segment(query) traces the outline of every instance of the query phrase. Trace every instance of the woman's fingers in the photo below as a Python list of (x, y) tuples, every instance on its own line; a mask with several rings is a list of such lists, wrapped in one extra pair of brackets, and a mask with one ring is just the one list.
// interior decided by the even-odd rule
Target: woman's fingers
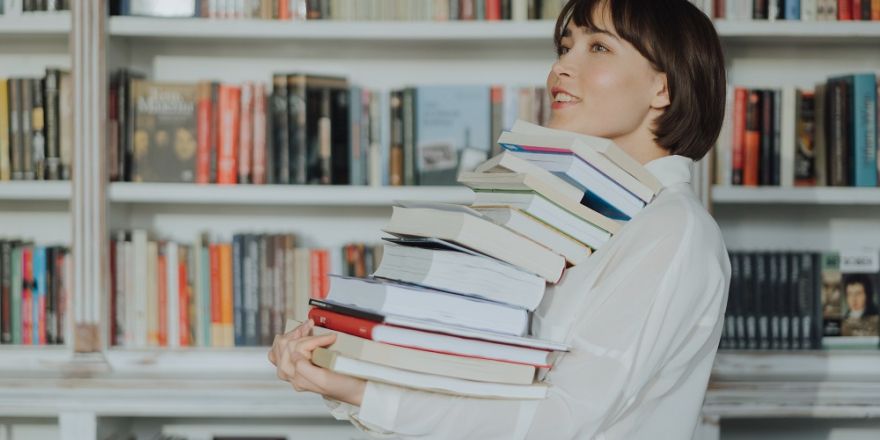
[(325, 335), (305, 337), (298, 340), (293, 344), (293, 350), (304, 359), (310, 360), (312, 352), (315, 348), (327, 346), (333, 344), (336, 339), (336, 334), (325, 334)]

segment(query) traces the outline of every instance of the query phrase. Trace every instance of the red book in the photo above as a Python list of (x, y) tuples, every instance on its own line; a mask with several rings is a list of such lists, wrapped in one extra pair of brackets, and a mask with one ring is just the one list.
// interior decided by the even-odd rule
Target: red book
[(862, 20), (862, 1), (871, 1), (869, 0), (852, 0), (852, 16), (853, 20)]
[(734, 124), (732, 148), (732, 185), (743, 185), (744, 156), (745, 150), (746, 112), (748, 89), (738, 87), (735, 89), (734, 112)]
[(197, 136), (196, 167), (195, 182), (203, 184), (210, 183), (210, 166), (211, 144), (211, 130), (215, 128), (212, 123), (211, 86), (210, 82), (200, 82), (198, 86), (197, 117)]
[(714, 0), (713, 13), (713, 18), (720, 19), (725, 19), (726, 4), (726, 0)]
[(290, 20), (292, 17), (291, 12), (289, 6), (289, 2), (283, 0), (277, 2), (278, 6), (278, 19), (283, 20)]
[(842, 21), (849, 20), (853, 20), (852, 1), (854, 0), (838, 0), (838, 20)]
[(262, 83), (257, 83), (254, 89), (253, 135), (252, 183), (257, 184), (266, 184), (266, 179), (267, 123), (267, 99), (265, 87)]
[(761, 90), (751, 90), (749, 92), (746, 110), (746, 123), (744, 149), (743, 185), (750, 186), (758, 186), (759, 180), (761, 149), (761, 116), (760, 112), (761, 106)]
[(167, 271), (167, 260), (164, 253), (166, 249), (165, 244), (161, 243), (157, 262), (158, 288), (158, 344), (163, 347), (168, 345), (168, 322), (169, 317), (167, 311), (168, 306)]
[(34, 282), (33, 273), (33, 250), (31, 246), (27, 246), (22, 249), (22, 289), (21, 293), (22, 297), (22, 308), (21, 312), (22, 316), (21, 320), (22, 324), (22, 344), (30, 345), (37, 343), (33, 339), (33, 335), (34, 331), (33, 327), (34, 323), (33, 321), (34, 307), (33, 301), (32, 288)]
[(485, 15), (487, 21), (496, 21), (501, 20), (501, 0), (486, 0), (485, 5), (486, 8)]
[[(178, 263), (178, 281), (179, 303), (178, 308), (179, 318), (179, 345), (182, 347), (191, 346), (190, 335), (189, 317), (190, 301), (190, 289), (187, 280), (187, 263), (185, 258), (181, 258)], [(181, 253), (182, 257), (186, 254)]]
[(224, 84), (219, 88), (219, 110), (220, 114), (218, 162), (217, 167), (217, 184), (235, 184), (237, 180), (237, 153), (239, 140), (240, 106), (240, 87)]
[(251, 158), (253, 154), (254, 98), (254, 84), (250, 82), (246, 82), (241, 88), (240, 118), (238, 166), (238, 183), (251, 183)]

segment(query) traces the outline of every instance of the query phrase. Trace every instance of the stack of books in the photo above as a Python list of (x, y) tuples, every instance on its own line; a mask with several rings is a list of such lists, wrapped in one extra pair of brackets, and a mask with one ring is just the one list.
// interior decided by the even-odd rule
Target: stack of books
[(312, 360), (315, 364), (343, 374), (410, 387), (467, 396), (495, 398), (536, 399), (546, 397), (547, 387), (536, 380), (536, 370), (550, 368), (556, 355), (569, 349), (565, 345), (528, 337), (529, 317), (542, 301), (547, 283), (557, 284), (566, 268), (583, 262), (647, 204), (662, 185), (640, 165), (610, 141), (541, 127), (517, 120), (510, 132), (503, 132), (498, 141), (505, 150), (472, 171), (461, 173), (458, 179), (477, 193), (471, 206), (430, 203), (398, 203), (384, 231), (392, 235), (384, 246), (382, 259), (372, 278), (331, 277), (328, 295), (322, 299), (311, 298), (309, 317), (315, 321), (317, 334), (336, 333), (336, 343), (315, 351)]

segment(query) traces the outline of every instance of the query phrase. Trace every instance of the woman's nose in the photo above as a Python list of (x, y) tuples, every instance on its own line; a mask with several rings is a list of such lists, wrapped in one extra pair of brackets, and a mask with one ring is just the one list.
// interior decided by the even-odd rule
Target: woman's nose
[(572, 75), (572, 70), (570, 69), (562, 58), (561, 58), (553, 64), (552, 71), (554, 75), (562, 77), (562, 76), (571, 77)]

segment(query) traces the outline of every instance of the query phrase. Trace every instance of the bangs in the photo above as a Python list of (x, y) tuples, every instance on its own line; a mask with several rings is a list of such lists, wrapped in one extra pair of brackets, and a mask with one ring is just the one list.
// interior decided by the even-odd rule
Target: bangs
[[(568, 25), (573, 24), (588, 31), (612, 31), (598, 26), (593, 19), (595, 13), (602, 14), (606, 8), (610, 11), (611, 21), (617, 34), (620, 38), (634, 46), (652, 65), (655, 69), (662, 71), (657, 64), (655, 55), (656, 51), (649, 43), (650, 37), (645, 34), (644, 30), (654, 28), (646, 22), (644, 13), (638, 14), (635, 10), (640, 2), (635, 2), (628, 0), (570, 0), (565, 4), (558, 17), (554, 31), (554, 43), (557, 55), (560, 54), (562, 38), (568, 35), (567, 30)], [(637, 32), (640, 28), (644, 32)]]

